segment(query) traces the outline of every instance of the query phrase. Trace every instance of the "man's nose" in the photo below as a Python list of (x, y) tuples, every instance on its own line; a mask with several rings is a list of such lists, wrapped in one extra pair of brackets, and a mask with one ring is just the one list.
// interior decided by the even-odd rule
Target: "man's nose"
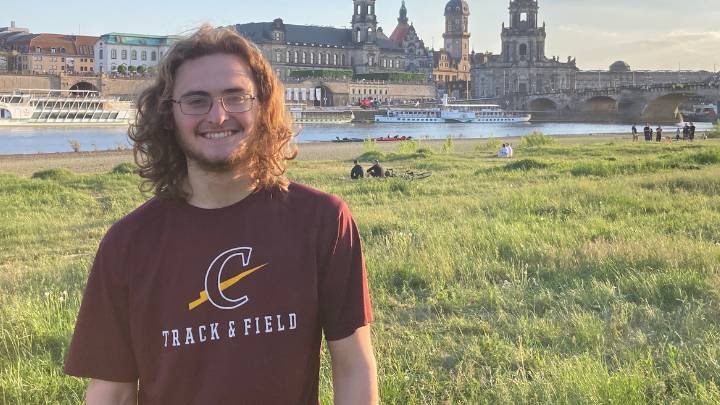
[(221, 98), (217, 98), (213, 100), (213, 103), (207, 117), (208, 120), (214, 123), (218, 124), (222, 124), (228, 118), (228, 114), (223, 105)]

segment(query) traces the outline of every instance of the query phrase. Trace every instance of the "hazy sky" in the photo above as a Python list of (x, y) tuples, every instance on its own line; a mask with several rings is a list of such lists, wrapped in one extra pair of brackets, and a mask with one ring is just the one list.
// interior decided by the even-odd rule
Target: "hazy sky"
[[(575, 57), (581, 69), (606, 69), (615, 60), (625, 60), (634, 69), (703, 69), (712, 71), (720, 68), (720, 0), (540, 0), (540, 22), (547, 22), (546, 56)], [(0, 26), (9, 25), (10, 20), (37, 33), (42, 32), (99, 35), (109, 32), (121, 32), (155, 34), (174, 34), (189, 31), (203, 22), (219, 25), (273, 20), (278, 17), (291, 24), (309, 24), (340, 27), (348, 26), (352, 15), (352, 0), (176, 0), (172, 2), (151, 0), (69, 0), (1, 0)], [(477, 51), (499, 52), (501, 23), (508, 20), (508, 0), (469, 0), (470, 12), (471, 45)], [(427, 46), (441, 47), (444, 24), (443, 11), (447, 0), (406, 0), (408, 17)], [(401, 0), (377, 0), (376, 8), (379, 24), (389, 36), (396, 24)]]

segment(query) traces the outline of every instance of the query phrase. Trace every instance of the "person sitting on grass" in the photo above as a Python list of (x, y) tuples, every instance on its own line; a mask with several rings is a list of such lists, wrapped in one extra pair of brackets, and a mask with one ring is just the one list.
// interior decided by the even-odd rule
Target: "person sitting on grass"
[(374, 165), (370, 167), (367, 171), (368, 175), (369, 173), (371, 177), (384, 177), (384, 171), (378, 160), (374, 160)]
[(502, 158), (509, 157), (508, 152), (509, 154), (509, 151), (507, 146), (508, 145), (503, 143), (498, 153), (498, 157)]
[(507, 157), (511, 158), (513, 155), (513, 149), (511, 145), (511, 144), (508, 143), (506, 146), (507, 150)]
[(351, 168), (350, 176), (352, 180), (356, 180), (364, 177), (364, 171), (361, 165), (360, 166), (358, 162), (359, 161), (355, 160), (353, 161), (354, 165), (352, 169)]

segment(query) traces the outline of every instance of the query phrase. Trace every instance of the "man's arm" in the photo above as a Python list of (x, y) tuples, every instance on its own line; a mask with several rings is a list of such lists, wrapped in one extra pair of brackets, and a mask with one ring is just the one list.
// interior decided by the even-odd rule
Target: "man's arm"
[(378, 396), (376, 364), (371, 342), (370, 326), (367, 325), (358, 329), (349, 337), (335, 341), (328, 341), (328, 347), (331, 355), (334, 395), (334, 401), (335, 405), (359, 404), (378, 404)]
[(137, 383), (127, 383), (113, 382), (96, 379), (91, 379), (86, 392), (86, 405), (137, 405)]

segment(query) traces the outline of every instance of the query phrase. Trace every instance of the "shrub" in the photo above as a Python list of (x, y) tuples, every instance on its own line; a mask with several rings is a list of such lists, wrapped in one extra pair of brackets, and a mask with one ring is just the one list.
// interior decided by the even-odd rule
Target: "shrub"
[(530, 134), (522, 137), (521, 144), (524, 147), (536, 147), (554, 144), (557, 142), (554, 138), (547, 136), (541, 132), (537, 131), (534, 131)]
[(496, 151), (500, 148), (501, 144), (501, 143), (498, 139), (494, 138), (490, 138), (485, 142), (476, 146), (475, 151), (479, 152), (492, 151)]
[(135, 172), (137, 168), (133, 163), (127, 162), (123, 162), (114, 167), (111, 171), (111, 173), (116, 174), (130, 174)]
[(370, 138), (366, 138), (363, 142), (363, 150), (366, 152), (374, 152), (378, 151), (377, 141), (374, 139)]
[(417, 152), (419, 148), (419, 141), (415, 140), (407, 140), (403, 141), (400, 141), (398, 144), (397, 152), (400, 153), (408, 154)]
[(450, 153), (452, 152), (454, 148), (454, 144), (453, 140), (451, 136), (448, 136), (442, 146), (442, 152), (445, 153)]
[(127, 73), (127, 69), (126, 65), (122, 65), (121, 63), (121, 65), (117, 67), (117, 72), (121, 74), (123, 74)]
[(53, 168), (36, 172), (31, 176), (33, 179), (50, 180), (66, 180), (73, 177), (74, 173), (68, 169), (62, 168)]
[(524, 159), (522, 160), (515, 161), (504, 166), (503, 169), (508, 171), (517, 170), (521, 170), (525, 171), (533, 169), (543, 169), (549, 167), (548, 164), (531, 159)]
[(712, 129), (705, 132), (705, 137), (709, 139), (715, 139), (720, 138), (720, 120), (719, 120), (714, 124)]
[(79, 141), (75, 139), (69, 139), (68, 142), (73, 152), (80, 152), (81, 150), (81, 145)]

